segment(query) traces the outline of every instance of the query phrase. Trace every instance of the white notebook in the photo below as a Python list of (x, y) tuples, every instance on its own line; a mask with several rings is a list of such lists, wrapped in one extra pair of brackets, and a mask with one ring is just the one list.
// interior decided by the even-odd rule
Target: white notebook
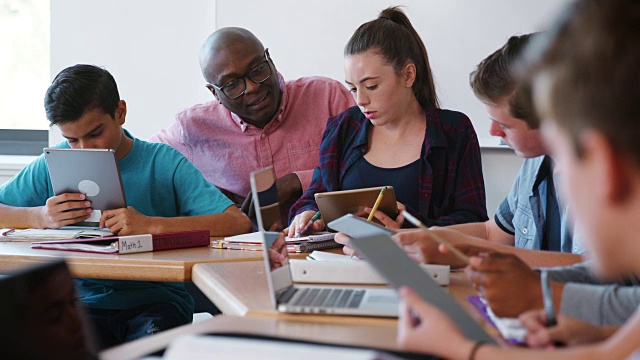
[(55, 240), (62, 240), (82, 238), (92, 238), (105, 237), (113, 235), (108, 229), (102, 229), (82, 227), (71, 227), (63, 229), (26, 229), (22, 230), (10, 229), (0, 229), (0, 241), (32, 241)]
[(266, 340), (246, 338), (240, 338), (217, 336), (189, 335), (179, 338), (172, 342), (164, 353), (164, 359), (172, 360), (193, 359), (211, 359), (213, 354), (218, 359), (250, 360), (257, 359), (277, 359), (281, 360), (290, 359), (321, 360), (363, 360), (386, 359), (397, 359), (397, 357), (372, 350), (329, 346), (273, 340)]

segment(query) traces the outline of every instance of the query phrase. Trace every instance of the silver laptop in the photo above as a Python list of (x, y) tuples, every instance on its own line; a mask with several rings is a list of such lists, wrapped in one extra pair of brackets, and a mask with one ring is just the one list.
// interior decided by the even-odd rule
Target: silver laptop
[(275, 186), (275, 175), (272, 166), (264, 169), (251, 173), (251, 186), (255, 203), (257, 221), (260, 229), (269, 229), (273, 231), (262, 232), (263, 242), (263, 254), (271, 301), (274, 307), (280, 312), (295, 313), (306, 313), (371, 316), (398, 317), (399, 305), (398, 296), (394, 290), (386, 288), (368, 288), (317, 286), (302, 286), (293, 284), (284, 234), (282, 228), (279, 209), (277, 190)]
[(411, 288), (426, 301), (437, 307), (449, 316), (458, 326), (465, 335), (473, 340), (494, 343), (493, 339), (460, 305), (455, 299), (444, 290), (419, 267), (391, 238), (388, 230), (358, 217), (348, 214), (330, 223), (330, 227), (351, 236), (350, 243), (391, 286), (397, 289), (403, 286), (407, 286)]
[(126, 207), (126, 201), (114, 150), (108, 149), (79, 149), (57, 148), (45, 148), (43, 150), (49, 173), (53, 190), (56, 195), (69, 192), (86, 194), (86, 198), (90, 201), (93, 210), (91, 217), (84, 221), (73, 225), (78, 226), (98, 227), (102, 211)]

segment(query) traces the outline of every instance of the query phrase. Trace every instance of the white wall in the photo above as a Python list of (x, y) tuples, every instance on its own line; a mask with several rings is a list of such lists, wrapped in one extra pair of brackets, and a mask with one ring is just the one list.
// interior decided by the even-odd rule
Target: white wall
[[(178, 111), (193, 104), (209, 100), (211, 96), (203, 86), (197, 56), (202, 42), (214, 29), (226, 26), (241, 26), (252, 30), (268, 48), (278, 69), (287, 79), (310, 75), (322, 75), (344, 81), (342, 48), (359, 25), (376, 17), (379, 11), (391, 5), (403, 4), (407, 13), (426, 44), (443, 107), (463, 111), (472, 119), (481, 142), (488, 137), (489, 122), (481, 104), (474, 97), (468, 86), (468, 74), (478, 62), (503, 44), (510, 35), (525, 33), (542, 29), (547, 20), (568, 0), (406, 0), (396, 3), (385, 0), (216, 0), (135, 0), (56, 0), (51, 2), (51, 71), (52, 77), (65, 67), (78, 63), (91, 63), (104, 66), (116, 77), (123, 100), (127, 100), (129, 111), (126, 127), (140, 138), (145, 138), (170, 123)], [(508, 191), (521, 162), (510, 150), (483, 149), (483, 167), (488, 198), (488, 210), (492, 213)], [(63, 139), (53, 130), (50, 136), (52, 144)]]
[(470, 117), (480, 138), (488, 137), (489, 122), (481, 103), (477, 101), (469, 87), (469, 74), (480, 61), (505, 43), (509, 36), (543, 30), (548, 20), (569, 0), (394, 0), (276, 0), (268, 1), (246, 0), (217, 0), (216, 21), (218, 27), (239, 26), (252, 30), (269, 50), (274, 62), (285, 78), (295, 78), (311, 74), (322, 75), (344, 81), (343, 60), (343, 47), (360, 24), (376, 18), (380, 11), (389, 6), (404, 5), (404, 10), (425, 43), (436, 80), (436, 85), (443, 107), (462, 111)]
[[(127, 127), (136, 137), (145, 138), (169, 124), (177, 112), (196, 103), (211, 100), (211, 95), (204, 85), (199, 68), (198, 57), (199, 48), (208, 35), (215, 30), (215, 1), (205, 0), (180, 1), (176, 0), (53, 0), (51, 4), (51, 78), (64, 68), (79, 63), (87, 63), (103, 66), (110, 71), (117, 81), (121, 97), (126, 100), (128, 105)], [(60, 135), (54, 132), (50, 137), (54, 144), (62, 139)]]

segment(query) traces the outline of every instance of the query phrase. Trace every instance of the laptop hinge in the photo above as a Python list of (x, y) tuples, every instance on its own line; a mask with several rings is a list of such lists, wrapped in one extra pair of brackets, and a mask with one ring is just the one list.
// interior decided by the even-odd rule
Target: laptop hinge
[(276, 295), (276, 299), (278, 304), (284, 303), (284, 304), (288, 303), (290, 299), (294, 296), (298, 289), (297, 290), (294, 286), (290, 286), (283, 291), (282, 291), (277, 294)]

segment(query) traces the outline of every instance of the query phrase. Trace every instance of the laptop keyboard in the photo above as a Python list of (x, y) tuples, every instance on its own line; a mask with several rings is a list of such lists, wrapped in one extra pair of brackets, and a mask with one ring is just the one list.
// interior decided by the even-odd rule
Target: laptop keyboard
[(344, 289), (334, 288), (304, 288), (298, 290), (299, 296), (289, 305), (308, 307), (322, 307), (351, 308), (355, 308), (359, 307), (364, 297), (365, 290)]

